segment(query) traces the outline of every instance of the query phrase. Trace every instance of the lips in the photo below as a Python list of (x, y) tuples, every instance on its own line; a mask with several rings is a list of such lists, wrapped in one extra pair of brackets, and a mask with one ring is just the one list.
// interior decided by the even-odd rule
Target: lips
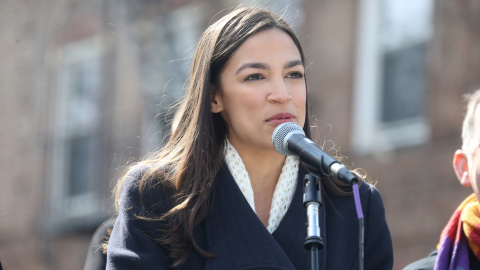
[(286, 122), (294, 122), (295, 118), (295, 117), (293, 114), (289, 113), (278, 113), (267, 119), (266, 122), (276, 125), (279, 125)]

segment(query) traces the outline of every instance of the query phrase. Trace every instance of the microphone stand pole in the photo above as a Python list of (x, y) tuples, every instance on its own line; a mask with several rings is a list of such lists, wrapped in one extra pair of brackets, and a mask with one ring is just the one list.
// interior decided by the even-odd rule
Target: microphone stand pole
[(321, 198), (320, 185), (319, 181), (317, 177), (310, 174), (306, 174), (303, 183), (304, 190), (303, 203), (305, 208), (306, 206), (308, 223), (307, 230), (307, 238), (306, 236), (304, 247), (311, 252), (311, 270), (319, 270), (318, 251), (322, 249), (324, 244), (321, 236), (319, 222), (319, 209), (322, 203)]

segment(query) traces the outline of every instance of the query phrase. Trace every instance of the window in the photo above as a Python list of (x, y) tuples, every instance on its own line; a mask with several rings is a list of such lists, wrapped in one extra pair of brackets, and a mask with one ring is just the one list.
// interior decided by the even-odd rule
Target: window
[(137, 33), (145, 37), (139, 49), (140, 66), (142, 81), (142, 89), (145, 99), (146, 107), (142, 122), (143, 134), (141, 140), (141, 148), (146, 153), (159, 148), (166, 140), (166, 136), (170, 133), (170, 121), (173, 114), (172, 105), (176, 104), (184, 93), (184, 89), (192, 56), (202, 30), (201, 21), (201, 13), (196, 11), (197, 6), (192, 4), (177, 8), (165, 14), (159, 15), (148, 21), (143, 22), (151, 32)]
[(85, 40), (63, 46), (58, 55), (57, 69), (58, 81), (56, 95), (53, 100), (57, 103), (52, 107), (52, 128), (53, 132), (51, 140), (53, 154), (50, 173), (51, 187), (51, 212), (54, 218), (53, 223), (64, 222), (75, 219), (85, 222), (85, 218), (99, 213), (98, 186), (101, 182), (102, 158), (102, 141), (100, 129), (101, 109), (101, 47), (99, 41), (93, 37)]
[(352, 144), (357, 153), (364, 154), (418, 144), (425, 142), (429, 136), (429, 130), (425, 115), (427, 81), (426, 75), (427, 45), (432, 33), (432, 22), (433, 0), (362, 0), (360, 8), (356, 73), (356, 82), (354, 96), (353, 125)]

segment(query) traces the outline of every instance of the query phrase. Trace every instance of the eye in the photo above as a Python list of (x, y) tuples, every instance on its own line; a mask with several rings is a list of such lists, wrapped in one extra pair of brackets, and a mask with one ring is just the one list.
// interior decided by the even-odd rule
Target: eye
[(304, 77), (304, 74), (301, 72), (292, 72), (288, 74), (287, 77), (290, 78), (296, 79), (300, 79)]
[(259, 80), (263, 78), (261, 74), (255, 73), (257, 74), (252, 74), (246, 77), (245, 80), (246, 81), (252, 81)]

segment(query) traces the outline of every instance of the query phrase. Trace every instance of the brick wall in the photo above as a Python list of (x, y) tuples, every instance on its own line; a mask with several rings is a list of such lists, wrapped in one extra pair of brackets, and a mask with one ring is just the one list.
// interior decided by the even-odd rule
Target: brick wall
[[(112, 6), (106, 1), (88, 2), (77, 0), (31, 2), (7, 0), (0, 3), (0, 253), (0, 259), (5, 269), (77, 269), (82, 267), (93, 228), (77, 229), (59, 234), (45, 229), (45, 217), (49, 212), (52, 189), (49, 177), (51, 136), (58, 76), (53, 56), (63, 42), (93, 33), (102, 37), (108, 49), (104, 74), (109, 78), (104, 86), (107, 93), (102, 112), (103, 126), (102, 133), (106, 142), (101, 196), (104, 203), (99, 206), (107, 215), (111, 213), (111, 191), (114, 179), (121, 171), (120, 167), (143, 153), (145, 105), (139, 54), (141, 43), (134, 34), (143, 26), (139, 21), (154, 20), (158, 14), (166, 14), (176, 6), (146, 4), (148, 8), (138, 6), (134, 9), (124, 1)], [(434, 35), (429, 47), (427, 107), (431, 138), (426, 144), (365, 156), (356, 156), (350, 145), (357, 31), (358, 2), (353, 0), (339, 1), (323, 1), (305, 0), (301, 34), (308, 63), (307, 73), (311, 109), (318, 125), (317, 135), (320, 141), (332, 140), (354, 166), (366, 169), (382, 194), (394, 243), (395, 269), (400, 269), (410, 262), (425, 256), (435, 248), (441, 230), (457, 205), (470, 191), (460, 186), (454, 175), (451, 163), (454, 150), (460, 146), (460, 129), (463, 112), (462, 94), (480, 87), (480, 39), (476, 33), (479, 23), (480, 6), (474, 0), (457, 2), (437, 0), (435, 8)], [(219, 6), (212, 0), (201, 4), (194, 1), (174, 2), (180, 6), (192, 3), (209, 18), (218, 12)]]

